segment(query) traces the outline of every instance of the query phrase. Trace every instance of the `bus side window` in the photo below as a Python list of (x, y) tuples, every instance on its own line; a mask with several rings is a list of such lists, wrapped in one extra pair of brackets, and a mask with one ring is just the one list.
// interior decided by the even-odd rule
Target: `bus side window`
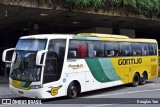
[(95, 51), (94, 52), (94, 56), (100, 56), (97, 54), (100, 54)]
[(108, 56), (108, 51), (106, 49), (104, 52), (104, 56)]
[(107, 56), (115, 56), (115, 52), (114, 51), (110, 51), (110, 54)]
[(68, 54), (68, 58), (85, 58), (87, 55), (87, 50), (86, 41), (76, 40), (70, 40), (69, 45)]
[(149, 43), (149, 50), (150, 52), (149, 51), (150, 55), (157, 55), (157, 45), (155, 43), (151, 43), (150, 45)]
[(132, 55), (132, 51), (131, 44), (130, 42), (119, 42), (121, 52), (120, 50), (121, 54), (121, 56), (131, 56)]
[(133, 50), (133, 56), (136, 56), (136, 52), (137, 51)]
[(148, 43), (141, 43), (142, 47), (142, 55), (147, 56), (145, 55), (149, 55), (149, 47)]
[(129, 55), (128, 54), (128, 51), (126, 50), (122, 50), (122, 54), (120, 55), (125, 56)]
[(76, 49), (78, 44), (80, 44), (80, 42), (76, 40), (71, 40), (69, 41), (68, 54), (68, 58), (76, 58), (77, 57), (77, 53)]
[(77, 57), (79, 58), (83, 58), (87, 56), (87, 54), (85, 46), (83, 44), (79, 44), (81, 45), (78, 45), (77, 50)]
[(132, 43), (133, 55), (136, 56), (142, 55), (142, 44), (140, 43)]
[(94, 55), (97, 57), (103, 57), (104, 55), (103, 56), (103, 51), (101, 50), (95, 51), (96, 54)]
[(93, 41), (94, 49), (94, 56), (97, 57), (103, 57), (104, 55), (104, 42), (100, 41)]
[(69, 51), (68, 56), (68, 58), (76, 58), (77, 55), (75, 54), (78, 52), (74, 51)]
[(105, 42), (104, 45), (104, 50), (106, 58), (107, 56), (110, 57), (115, 56), (119, 56), (119, 47), (118, 42)]
[(136, 55), (141, 55), (141, 51), (140, 50), (136, 50)]
[(51, 52), (55, 52), (59, 58), (64, 58), (65, 50), (65, 43), (67, 43), (63, 40), (51, 40), (50, 45), (49, 43), (48, 51)]
[(90, 57), (94, 57), (95, 55), (94, 49), (94, 45), (90, 43), (88, 43), (88, 56)]

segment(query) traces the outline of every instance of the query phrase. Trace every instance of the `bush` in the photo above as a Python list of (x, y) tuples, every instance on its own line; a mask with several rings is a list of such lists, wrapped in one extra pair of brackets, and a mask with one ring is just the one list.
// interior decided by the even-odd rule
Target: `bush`
[[(104, 6), (104, 5), (108, 6), (109, 5), (113, 7), (123, 7), (124, 9), (128, 9), (128, 7), (132, 9), (134, 11), (140, 14), (148, 15), (153, 14), (159, 15), (160, 13), (160, 0), (63, 0), (63, 2), (77, 6), (83, 7), (92, 6), (96, 7), (100, 6)], [(59, 0), (42, 0), (51, 4), (54, 4), (55, 2), (59, 2)]]

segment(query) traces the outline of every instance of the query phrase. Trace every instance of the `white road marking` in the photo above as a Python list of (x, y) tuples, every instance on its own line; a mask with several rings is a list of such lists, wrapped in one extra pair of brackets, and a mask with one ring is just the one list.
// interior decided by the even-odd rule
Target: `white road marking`
[(124, 92), (111, 94), (97, 95), (86, 97), (84, 98), (91, 98), (96, 97), (109, 96), (117, 95), (130, 94), (136, 93), (149, 92), (156, 91), (160, 91), (160, 89), (153, 89), (149, 90), (144, 90), (138, 91)]

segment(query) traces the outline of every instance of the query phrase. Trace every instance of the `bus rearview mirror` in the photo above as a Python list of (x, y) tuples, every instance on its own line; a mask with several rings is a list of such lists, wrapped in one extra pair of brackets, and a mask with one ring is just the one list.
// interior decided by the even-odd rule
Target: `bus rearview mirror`
[[(8, 51), (12, 51), (16, 48), (10, 48), (5, 50), (4, 49), (2, 57), (2, 61), (6, 63), (12, 63), (11, 59), (10, 61), (9, 61), (5, 59), (10, 59), (5, 57), (9, 55), (6, 54), (10, 52)], [(12, 52), (12, 54), (13, 54), (13, 53)]]

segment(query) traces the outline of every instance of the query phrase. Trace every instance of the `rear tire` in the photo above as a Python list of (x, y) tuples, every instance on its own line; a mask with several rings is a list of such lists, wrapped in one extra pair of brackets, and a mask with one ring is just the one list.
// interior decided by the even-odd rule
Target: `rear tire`
[(130, 84), (134, 87), (137, 87), (139, 85), (140, 79), (139, 75), (136, 73), (135, 73), (133, 77), (132, 84)]
[(78, 89), (77, 85), (73, 82), (71, 82), (68, 87), (67, 94), (68, 98), (69, 98), (73, 99), (77, 97), (78, 93)]
[(140, 85), (144, 85), (146, 83), (147, 77), (147, 76), (145, 72), (141, 75), (143, 76), (140, 78)]

